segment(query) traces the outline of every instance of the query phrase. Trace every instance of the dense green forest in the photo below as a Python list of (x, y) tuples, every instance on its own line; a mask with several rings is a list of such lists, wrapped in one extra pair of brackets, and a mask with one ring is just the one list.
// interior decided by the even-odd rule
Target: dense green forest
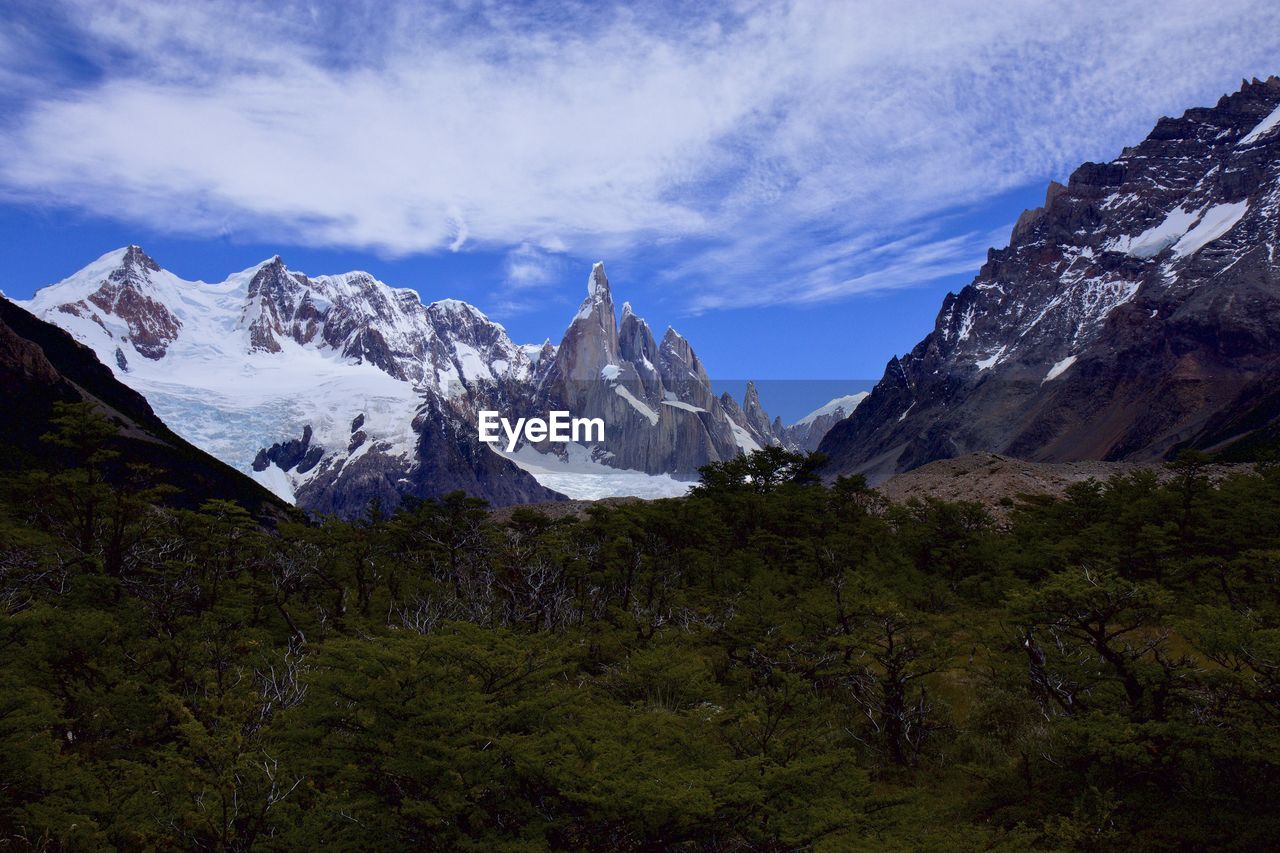
[(222, 849), (1060, 849), (1275, 848), (1280, 833), (1280, 468), (1209, 482), (1202, 457), (1184, 456), (1163, 486), (1152, 472), (1074, 486), (1065, 499), (1030, 498), (996, 509), (926, 500), (891, 506), (855, 478), (824, 486), (809, 475), (814, 461), (771, 449), (710, 468), (689, 498), (593, 508), (585, 518), (552, 519), (528, 508), (498, 516), (463, 494), (413, 505), (389, 516), (373, 506), (363, 522), (262, 523), (231, 501), (180, 510), (141, 468), (123, 466), (104, 445), (112, 429), (82, 406), (63, 406), (49, 442), (68, 466), (5, 476), (0, 504), (0, 839), (0, 849), (193, 848)]

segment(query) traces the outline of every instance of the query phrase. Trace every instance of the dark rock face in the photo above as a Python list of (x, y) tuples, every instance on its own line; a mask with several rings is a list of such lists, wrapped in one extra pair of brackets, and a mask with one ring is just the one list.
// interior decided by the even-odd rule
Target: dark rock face
[(1038, 461), (1159, 459), (1184, 446), (1220, 448), (1275, 420), (1274, 401), (1264, 392), (1280, 379), (1280, 128), (1256, 132), (1280, 105), (1280, 78), (1249, 83), (1214, 106), (1161, 120), (1147, 139), (1108, 164), (1086, 163), (1072, 174), (1065, 188), (1050, 186), (1045, 207), (1021, 218), (1007, 249), (993, 250), (973, 283), (945, 300), (932, 333), (905, 356), (891, 360), (880, 383), (850, 418), (834, 426), (819, 447), (830, 459), (828, 474), (860, 472), (877, 481), (932, 461), (982, 450)]
[(325, 455), (325, 448), (311, 444), (313, 434), (312, 427), (308, 424), (304, 428), (301, 438), (273, 444), (270, 448), (259, 450), (252, 467), (256, 471), (264, 471), (273, 464), (285, 471), (295, 470), (300, 474), (306, 473), (314, 468)]

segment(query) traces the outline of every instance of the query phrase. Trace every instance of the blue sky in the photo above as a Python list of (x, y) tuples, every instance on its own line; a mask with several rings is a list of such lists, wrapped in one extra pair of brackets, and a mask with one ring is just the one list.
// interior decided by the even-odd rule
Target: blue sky
[(1082, 160), (1111, 158), (1146, 134), (1159, 116), (1210, 103), (1248, 77), (1280, 73), (1280, 4), (1248, 0), (1090, 3), (988, 2), (546, 3), (294, 3), (18, 2), (0, 12), (0, 289), (20, 299), (120, 244), (138, 243), (181, 277), (216, 280), (278, 252), (293, 268), (315, 273), (365, 269), (391, 284), (474, 302), (524, 342), (559, 337), (582, 295), (591, 261), (604, 259), (616, 294), (660, 330), (671, 323), (691, 340), (715, 377), (765, 379), (872, 378), (930, 329), (943, 294), (969, 281), (991, 245), (1003, 245), (1015, 216)]

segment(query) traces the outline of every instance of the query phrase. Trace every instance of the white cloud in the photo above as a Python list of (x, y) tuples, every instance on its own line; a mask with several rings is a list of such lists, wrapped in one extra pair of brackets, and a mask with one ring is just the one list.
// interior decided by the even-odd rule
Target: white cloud
[(508, 317), (531, 310), (537, 304), (532, 295), (545, 290), (562, 279), (567, 270), (567, 261), (557, 251), (525, 242), (507, 252), (503, 263), (503, 280), (500, 288), (490, 295), (491, 312), (498, 318)]
[[(14, 84), (22, 103), (1, 132), (0, 188), (11, 198), (70, 204), (162, 229), (211, 234), (230, 222), (260, 238), (369, 249), (391, 254), (529, 245), (605, 257), (641, 246), (673, 246), (685, 274), (702, 276), (692, 306), (704, 310), (731, 303), (829, 299), (961, 270), (981, 256), (980, 235), (947, 236), (931, 220), (941, 213), (1068, 170), (1083, 159), (1110, 157), (1145, 133), (1158, 115), (1214, 100), (1241, 76), (1280, 71), (1280, 5), (1262, 0), (1169, 0), (1154, 15), (1147, 0), (1082, 5), (1051, 2), (746, 2), (713, 11), (580, 5), (475, 3), (423, 11), (412, 4), (277, 5), (86, 1), (63, 8), (65, 21), (78, 23), (78, 49), (101, 73), (52, 95)], [(29, 34), (0, 71), (0, 80), (46, 75), (53, 58), (34, 54)], [(510, 293), (524, 274), (507, 269)]]
[(521, 290), (539, 287), (552, 283), (562, 268), (562, 261), (547, 251), (528, 243), (524, 243), (507, 253), (505, 264), (505, 283), (511, 290)]

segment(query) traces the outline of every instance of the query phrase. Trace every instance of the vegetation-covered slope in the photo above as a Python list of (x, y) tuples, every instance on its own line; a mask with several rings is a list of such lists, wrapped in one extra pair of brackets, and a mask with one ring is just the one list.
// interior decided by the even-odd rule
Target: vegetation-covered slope
[[(263, 529), (231, 502), (211, 502), (194, 511), (157, 508), (134, 492), (136, 511), (111, 524), (84, 507), (110, 504), (120, 493), (94, 471), (100, 457), (82, 441), (83, 467), (6, 480), (0, 534), (0, 830), (20, 848), (424, 849), (861, 849), (1268, 848), (1279, 835), (1280, 700), (1280, 470), (1231, 477), (1211, 486), (1193, 458), (1164, 486), (1147, 473), (1073, 486), (1064, 499), (1025, 500), (999, 528), (979, 505), (932, 502), (892, 507), (856, 480), (811, 484), (808, 462), (773, 449), (707, 469), (704, 484), (691, 498), (615, 506), (555, 521), (523, 508), (496, 523), (481, 504), (458, 494), (359, 522)], [(74, 410), (60, 426), (90, 434)]]

